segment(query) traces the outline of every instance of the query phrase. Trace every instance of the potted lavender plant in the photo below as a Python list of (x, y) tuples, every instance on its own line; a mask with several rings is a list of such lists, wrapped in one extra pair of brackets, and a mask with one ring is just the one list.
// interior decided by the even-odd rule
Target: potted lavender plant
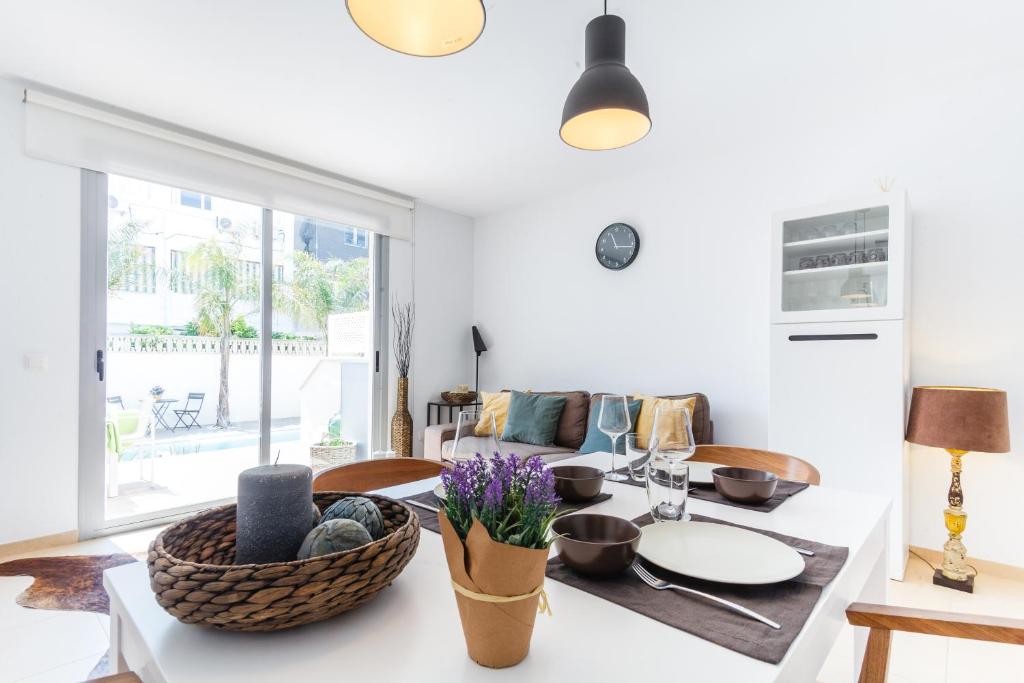
[(524, 463), (515, 455), (487, 460), (478, 454), (474, 459), (460, 462), (441, 474), (446, 499), (439, 515), (441, 533), (469, 656), (479, 664), (494, 668), (514, 666), (528, 655), (535, 617), (539, 610), (550, 614), (543, 585), (550, 541), (548, 532), (559, 502), (554, 490), (554, 478), (539, 456), (532, 457)]

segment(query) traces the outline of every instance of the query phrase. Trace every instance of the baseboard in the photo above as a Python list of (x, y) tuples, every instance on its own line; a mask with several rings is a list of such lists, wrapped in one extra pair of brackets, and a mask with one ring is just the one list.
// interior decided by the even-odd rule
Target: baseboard
[[(981, 576), (987, 575), (1024, 582), (1024, 568), (985, 560), (976, 559), (969, 556), (966, 561), (976, 568)], [(910, 546), (910, 550), (919, 554), (935, 567), (940, 567), (942, 563), (942, 552), (939, 550)]]
[(5, 544), (0, 544), (0, 558), (2, 558), (75, 543), (79, 542), (79, 534), (77, 530), (73, 530), (55, 534), (13, 542)]

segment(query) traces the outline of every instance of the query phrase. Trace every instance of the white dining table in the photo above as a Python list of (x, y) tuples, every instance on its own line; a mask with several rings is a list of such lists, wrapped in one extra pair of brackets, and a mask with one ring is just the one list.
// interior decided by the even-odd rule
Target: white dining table
[[(146, 683), (262, 683), (383, 680), (415, 683), (467, 681), (574, 681), (578, 683), (633, 680), (779, 682), (814, 681), (844, 624), (846, 606), (855, 601), (885, 602), (886, 533), (889, 499), (822, 486), (810, 486), (768, 514), (690, 498), (688, 512), (850, 549), (848, 560), (836, 578), (824, 588), (819, 601), (783, 660), (775, 665), (753, 659), (558, 582), (545, 582), (553, 616), (538, 615), (528, 658), (513, 668), (498, 670), (483, 668), (469, 659), (439, 535), (423, 528), (418, 551), (400, 576), (367, 605), (323, 622), (269, 634), (219, 631), (178, 622), (158, 605), (150, 588), (146, 564), (137, 562), (105, 571), (104, 582), (111, 602), (110, 661), (116, 672), (133, 671)], [(645, 489), (625, 484), (605, 482), (613, 497), (585, 511), (634, 518), (648, 511)], [(401, 497), (432, 489), (437, 478), (382, 490), (383, 495)], [(558, 463), (608, 466), (609, 453), (578, 456)], [(865, 634), (858, 634), (857, 662), (863, 649)]]

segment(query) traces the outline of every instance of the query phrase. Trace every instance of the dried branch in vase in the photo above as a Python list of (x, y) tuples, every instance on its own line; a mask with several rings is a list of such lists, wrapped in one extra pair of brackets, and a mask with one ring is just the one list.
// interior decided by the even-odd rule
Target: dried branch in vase
[(396, 299), (392, 305), (392, 315), (394, 327), (393, 332), (393, 345), (399, 377), (408, 378), (411, 361), (412, 338), (415, 322), (415, 315), (413, 303), (400, 304)]

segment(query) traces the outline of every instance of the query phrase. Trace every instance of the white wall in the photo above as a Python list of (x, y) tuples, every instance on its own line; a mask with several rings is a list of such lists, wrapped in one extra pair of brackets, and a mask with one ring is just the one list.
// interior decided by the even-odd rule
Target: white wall
[[(471, 219), (424, 203), (417, 203), (413, 243), (391, 240), (391, 263), (390, 284), (392, 296), (403, 302), (413, 299), (416, 310), (416, 323), (411, 367), (409, 409), (413, 417), (414, 433), (414, 455), (421, 456), (428, 401), (439, 400), (441, 391), (462, 383), (473, 384), (473, 355), (470, 330), (473, 322), (473, 223)], [(396, 372), (392, 366), (390, 378), (388, 419), (395, 409)]]
[[(78, 393), (80, 172), (74, 169), (33, 160), (23, 156), (23, 119), (19, 87), (0, 78), (0, 238), (5, 256), (0, 273), (0, 358), (0, 544), (77, 529), (77, 497)], [(49, 367), (43, 372), (25, 369), (23, 362), (26, 353), (38, 353), (46, 355)]]
[[(164, 418), (172, 426), (177, 422), (173, 410), (184, 409), (187, 396), (190, 392), (203, 392), (205, 396), (198, 419), (201, 425), (215, 424), (220, 380), (220, 353), (158, 353), (112, 352), (107, 355), (106, 391), (108, 396), (120, 395), (127, 408), (136, 408), (139, 400), (147, 398), (149, 389), (156, 383), (164, 388), (164, 398), (179, 400), (168, 408)], [(303, 385), (315, 367), (324, 359), (320, 356), (273, 354), (272, 359), (272, 390), (271, 402), (273, 419), (300, 417)], [(229, 363), (229, 405), (231, 422), (258, 421), (260, 406), (260, 357), (255, 354), (232, 354)], [(322, 430), (324, 423), (312, 427)]]
[[(1024, 566), (1024, 545), (1014, 537), (1018, 490), (1024, 479), (1024, 309), (1018, 300), (1024, 289), (1024, 221), (1020, 207), (1020, 159), (1024, 157), (1024, 93), (1015, 85), (1024, 71), (1024, 51), (1009, 17), (950, 4), (926, 13), (909, 2), (886, 6), (884, 21), (867, 13), (846, 18), (856, 51), (837, 33), (835, 50), (814, 51), (800, 78), (779, 78), (772, 91), (751, 93), (745, 110), (719, 104), (713, 84), (694, 104), (706, 112), (707, 125), (694, 129), (692, 147), (674, 167), (619, 177), (583, 190), (477, 220), (474, 311), (490, 346), (482, 368), (487, 386), (666, 392), (701, 391), (709, 394), (718, 442), (760, 446), (767, 438), (769, 215), (774, 211), (872, 191), (879, 175), (898, 176), (897, 186), (908, 190), (914, 211), (912, 353), (913, 384), (963, 383), (1004, 388), (1009, 391), (1014, 455), (968, 455), (964, 475), (966, 507), (971, 519), (965, 539), (971, 556)], [(912, 459), (911, 543), (938, 549), (945, 539), (941, 516), (948, 480), (948, 457), (915, 446)], [(615, 220), (633, 224), (641, 234), (640, 258), (626, 272), (610, 272), (597, 265), (592, 249), (599, 230)], [(653, 134), (641, 144), (658, 145), (658, 110)]]

